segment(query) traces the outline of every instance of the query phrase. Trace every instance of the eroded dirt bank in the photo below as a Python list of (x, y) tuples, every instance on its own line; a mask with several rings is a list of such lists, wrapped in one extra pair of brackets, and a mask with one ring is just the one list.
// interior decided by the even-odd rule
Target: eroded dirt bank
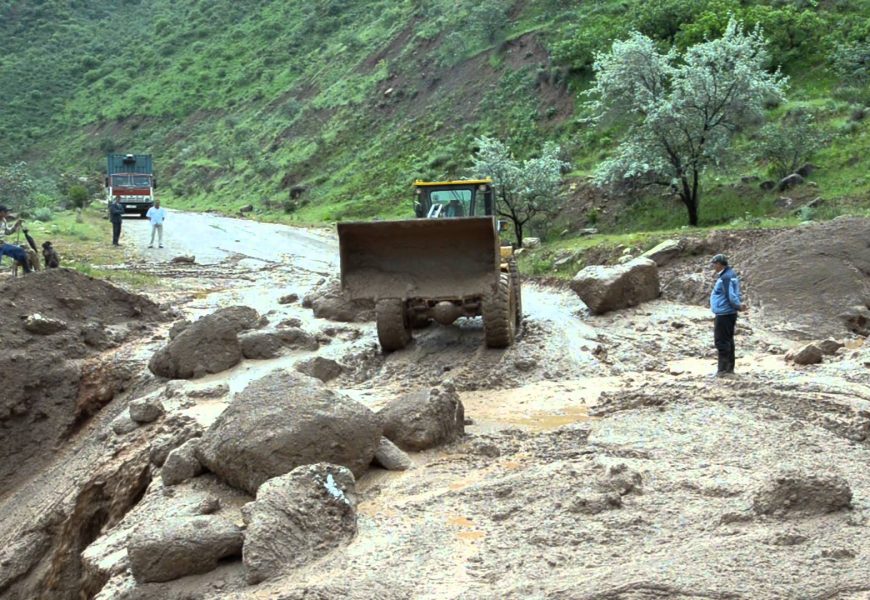
[[(158, 300), (192, 319), (225, 306), (244, 304), (256, 309), (269, 321), (260, 331), (302, 329), (316, 344), (286, 348), (270, 359), (245, 359), (231, 369), (192, 381), (165, 382), (146, 372), (147, 359), (168, 340), (170, 322), (158, 323), (151, 337), (123, 345), (125, 360), (138, 366), (136, 385), (118, 391), (38, 469), (19, 475), (0, 497), (0, 598), (194, 599), (473, 598), (631, 599), (672, 598), (807, 598), (857, 600), (870, 594), (867, 535), (870, 515), (870, 356), (864, 338), (837, 325), (844, 347), (818, 365), (796, 367), (783, 361), (783, 353), (795, 344), (756, 311), (739, 321), (737, 378), (715, 380), (710, 316), (704, 307), (665, 299), (592, 318), (571, 291), (527, 283), (523, 334), (516, 345), (503, 352), (483, 348), (481, 324), (470, 319), (452, 327), (432, 326), (415, 332), (415, 341), (406, 351), (381, 355), (372, 323), (317, 320), (300, 300), (335, 268), (334, 244), (329, 238), (297, 239), (279, 228), (259, 230), (255, 224), (216, 220), (210, 227), (223, 236), (228, 230), (262, 238), (253, 251), (225, 252), (206, 265), (170, 265), (156, 253), (129, 265), (175, 282)], [(201, 434), (248, 383), (276, 370), (291, 369), (318, 355), (340, 365), (327, 386), (376, 410), (404, 392), (446, 383), (455, 385), (466, 410), (465, 436), (445, 446), (409, 454), (415, 467), (402, 472), (373, 468), (357, 480), (359, 530), (351, 542), (313, 563), (249, 586), (240, 557), (223, 560), (216, 570), (163, 583), (136, 583), (125, 552), (131, 533), (181, 515), (214, 514), (242, 526), (241, 507), (253, 498), (205, 474), (168, 487), (161, 478), (168, 447)], [(132, 399), (158, 399), (166, 414), (128, 430), (117, 422)], [(663, 279), (703, 270), (705, 258), (688, 256), (662, 273)]]

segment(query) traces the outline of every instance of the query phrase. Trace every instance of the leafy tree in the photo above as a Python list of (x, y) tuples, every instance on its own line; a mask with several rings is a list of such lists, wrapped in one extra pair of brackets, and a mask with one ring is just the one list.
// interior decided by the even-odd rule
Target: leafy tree
[(70, 204), (77, 209), (82, 209), (87, 205), (89, 197), (87, 189), (82, 184), (74, 184), (69, 187), (67, 194)]
[(760, 132), (756, 153), (757, 158), (767, 161), (773, 174), (781, 178), (795, 172), (798, 168), (809, 160), (815, 152), (821, 148), (825, 141), (825, 137), (816, 126), (814, 116), (804, 111), (799, 111), (785, 115), (779, 122), (766, 124)]
[(29, 173), (26, 162), (18, 162), (7, 166), (0, 165), (0, 203), (7, 206), (14, 211), (23, 212), (29, 212), (35, 204), (34, 190), (35, 184)]
[(562, 180), (562, 170), (568, 165), (559, 159), (560, 147), (552, 142), (545, 142), (539, 158), (533, 158), (521, 162), (515, 159), (508, 146), (498, 140), (484, 136), (474, 141), (479, 149), (473, 160), (473, 170), (476, 176), (493, 178), (498, 215), (510, 219), (514, 226), (517, 247), (522, 247), (523, 231), (526, 224), (538, 215), (550, 213), (554, 207), (556, 194)]
[(696, 44), (680, 55), (674, 48), (662, 53), (651, 38), (634, 31), (627, 40), (615, 42), (609, 52), (597, 54), (594, 66), (596, 78), (589, 93), (594, 99), (589, 103), (597, 120), (608, 114), (627, 122), (628, 130), (615, 155), (601, 164), (595, 174), (599, 185), (628, 181), (675, 188), (688, 213), (689, 224), (697, 226), (701, 177), (708, 167), (722, 163), (735, 133), (762, 122), (765, 102), (783, 98), (786, 80), (778, 71), (771, 73), (765, 70), (766, 56), (764, 39), (759, 28), (748, 34), (733, 17), (721, 38)]

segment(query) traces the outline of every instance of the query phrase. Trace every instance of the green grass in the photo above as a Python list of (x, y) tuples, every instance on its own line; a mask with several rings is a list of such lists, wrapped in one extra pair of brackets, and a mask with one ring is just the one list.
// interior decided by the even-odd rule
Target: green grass
[[(860, 215), (870, 204), (868, 123), (848, 120), (856, 104), (848, 99), (827, 58), (836, 43), (868, 36), (861, 17), (870, 13), (870, 0), (840, 0), (829, 3), (719, 0), (645, 2), (638, 0), (567, 3), (547, 0), (475, 2), (471, 0), (326, 0), (314, 3), (215, 0), (179, 3), (173, 0), (22, 3), (0, 0), (0, 87), (8, 99), (0, 116), (0, 165), (25, 158), (41, 184), (43, 203), (51, 203), (65, 191), (55, 174), (86, 176), (99, 183), (106, 151), (153, 152), (165, 203), (178, 208), (234, 214), (245, 204), (254, 204), (257, 218), (299, 224), (410, 215), (412, 181), (467, 175), (475, 138), (486, 134), (506, 140), (521, 158), (537, 150), (546, 138), (561, 142), (576, 178), (586, 177), (612, 152), (626, 128), (617, 122), (596, 129), (583, 122), (582, 93), (592, 81), (589, 59), (634, 26), (662, 42), (681, 46), (706, 33), (714, 34), (728, 10), (767, 27), (775, 59), (791, 78), (790, 103), (770, 110), (773, 119), (796, 107), (812, 110), (833, 142), (811, 159), (821, 167), (812, 177), (826, 203), (820, 218), (840, 212)], [(743, 174), (765, 176), (764, 166), (751, 158), (752, 138), (738, 139), (735, 162), (728, 170), (711, 172), (704, 179), (700, 213), (703, 226), (730, 226), (734, 223), (795, 220), (775, 207), (776, 196), (731, 187)], [(610, 233), (677, 230), (686, 222), (684, 208), (655, 194), (612, 209), (620, 218), (601, 220)], [(286, 214), (281, 207), (293, 185), (305, 186), (305, 204)], [(572, 116), (554, 120), (553, 97), (575, 103)], [(57, 232), (73, 239), (98, 233), (74, 226)], [(559, 83), (540, 85), (542, 74)]]

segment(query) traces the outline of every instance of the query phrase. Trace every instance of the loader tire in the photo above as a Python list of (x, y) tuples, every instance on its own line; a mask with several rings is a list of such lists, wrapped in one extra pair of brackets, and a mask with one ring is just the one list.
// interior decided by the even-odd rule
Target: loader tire
[(520, 328), (523, 316), (522, 305), (522, 299), (521, 280), (518, 266), (516, 258), (511, 258), (508, 263), (509, 267), (509, 271), (511, 278), (511, 285), (513, 290), (516, 308), (516, 327), (518, 331)]
[(384, 299), (378, 301), (376, 305), (376, 323), (378, 336), (381, 347), (384, 352), (390, 352), (404, 348), (411, 341), (411, 328), (405, 304), (401, 299)]
[(505, 348), (510, 346), (514, 341), (516, 330), (516, 307), (511, 278), (508, 273), (501, 273), (495, 292), (485, 298), (482, 307), (484, 330), (486, 345), (491, 348)]

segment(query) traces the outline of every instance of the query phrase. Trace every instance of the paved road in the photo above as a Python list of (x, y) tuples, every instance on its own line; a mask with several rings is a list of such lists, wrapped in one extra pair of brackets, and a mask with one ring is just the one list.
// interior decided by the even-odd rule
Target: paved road
[(150, 257), (156, 262), (165, 262), (178, 255), (194, 255), (198, 264), (218, 264), (237, 254), (273, 263), (284, 257), (292, 257), (297, 265), (314, 270), (331, 269), (337, 265), (337, 241), (330, 235), (284, 225), (265, 223), (204, 213), (191, 213), (169, 210), (164, 227), (164, 248), (147, 249), (151, 233), (150, 222), (146, 219), (128, 217), (124, 218), (121, 243), (126, 246), (133, 245), (141, 250), (146, 259)]

